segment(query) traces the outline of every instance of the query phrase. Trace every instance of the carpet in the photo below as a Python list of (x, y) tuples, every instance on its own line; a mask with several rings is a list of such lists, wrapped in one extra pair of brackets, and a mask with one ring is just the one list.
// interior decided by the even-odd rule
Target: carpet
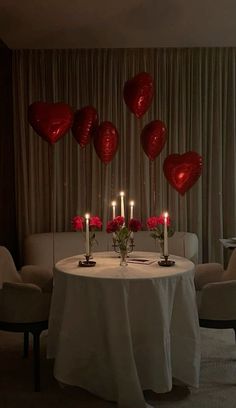
[[(45, 333), (41, 337), (41, 392), (37, 393), (33, 392), (32, 363), (32, 347), (28, 359), (22, 359), (23, 339), (23, 334), (0, 332), (0, 408), (7, 408), (50, 408), (54, 407), (61, 408), (115, 408), (116, 404), (101, 399), (80, 388), (67, 386), (62, 388), (53, 377), (53, 361), (46, 358), (46, 347), (47, 337)], [(202, 351), (200, 385), (199, 389), (190, 389), (175, 385), (170, 393), (162, 394), (156, 394), (151, 391), (145, 391), (145, 397), (147, 402), (155, 407), (172, 408), (236, 408), (236, 347), (233, 330), (223, 330), (201, 329)]]

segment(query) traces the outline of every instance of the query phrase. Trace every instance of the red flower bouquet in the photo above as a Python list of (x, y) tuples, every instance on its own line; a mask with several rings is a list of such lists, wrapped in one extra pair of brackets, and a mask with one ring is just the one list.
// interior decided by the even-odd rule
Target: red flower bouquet
[(85, 220), (84, 217), (80, 216), (75, 216), (74, 218), (73, 216), (72, 222), (72, 226), (74, 231), (83, 231), (84, 227)]
[[(78, 231), (83, 231), (85, 228), (85, 218), (82, 216), (76, 215), (78, 216), (73, 217), (72, 222), (73, 230)], [(91, 216), (89, 220), (89, 226), (91, 231), (94, 230), (100, 230), (102, 226), (102, 223), (99, 217), (97, 216)]]
[(135, 219), (130, 219), (128, 226), (125, 226), (125, 218), (121, 216), (117, 216), (117, 217), (112, 220), (113, 221), (108, 221), (106, 231), (109, 233), (113, 233), (114, 244), (118, 246), (120, 250), (127, 250), (128, 244), (129, 246), (129, 241), (133, 239), (132, 235), (134, 235), (131, 233), (141, 230), (141, 223), (139, 220)]
[[(159, 216), (154, 216), (147, 219), (147, 226), (148, 228), (151, 232), (151, 237), (153, 237), (155, 239), (164, 240), (164, 215), (162, 214)], [(172, 224), (171, 226), (171, 220), (169, 216), (167, 218), (167, 231), (168, 237), (170, 237), (174, 234), (175, 230), (173, 226)]]
[[(90, 248), (92, 248), (95, 242), (96, 244), (97, 242), (95, 238), (95, 232), (96, 230), (100, 230), (102, 227), (102, 222), (98, 216), (91, 216), (89, 220), (89, 225), (90, 235), (89, 239), (90, 243)], [(78, 216), (76, 216), (72, 218), (72, 226), (74, 231), (85, 231), (85, 218), (82, 216), (76, 215)]]

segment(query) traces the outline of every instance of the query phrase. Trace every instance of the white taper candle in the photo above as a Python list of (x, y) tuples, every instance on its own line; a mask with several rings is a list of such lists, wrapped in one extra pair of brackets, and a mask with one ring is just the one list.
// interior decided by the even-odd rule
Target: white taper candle
[(130, 219), (133, 219), (134, 211), (134, 201), (130, 201)]
[(167, 226), (168, 212), (165, 212), (164, 215), (164, 256), (168, 256), (168, 237)]
[(112, 203), (112, 208), (113, 220), (116, 216), (116, 201), (112, 201), (111, 205)]
[(90, 249), (89, 234), (89, 226), (90, 214), (86, 213), (85, 215), (86, 229), (86, 256), (89, 256), (90, 254)]
[(124, 217), (125, 217), (124, 204), (124, 195), (125, 195), (123, 191), (121, 193), (120, 191), (121, 205), (121, 216)]

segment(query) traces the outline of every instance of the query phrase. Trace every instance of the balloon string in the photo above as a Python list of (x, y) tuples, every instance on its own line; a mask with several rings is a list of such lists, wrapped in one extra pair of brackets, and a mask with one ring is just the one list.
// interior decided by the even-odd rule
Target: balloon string
[(156, 177), (155, 164), (154, 160), (150, 160), (150, 176), (152, 181), (153, 179), (153, 186), (152, 184), (153, 194), (153, 210), (152, 210), (154, 214), (157, 212), (157, 208), (156, 207), (157, 203), (157, 199), (156, 182)]
[(52, 174), (52, 204), (51, 202), (52, 208), (52, 221), (53, 223), (52, 228), (53, 238), (52, 242), (53, 258), (53, 269), (55, 265), (55, 218), (56, 214), (55, 203), (55, 181), (56, 183), (55, 176), (55, 148), (53, 143), (51, 146), (51, 148)]
[[(143, 150), (141, 146), (141, 150), (140, 154), (143, 156), (141, 156), (140, 165), (140, 179), (143, 185), (144, 183), (144, 165)], [(138, 120), (138, 130), (139, 136), (138, 134), (139, 140), (140, 141), (141, 139), (141, 134), (143, 125), (143, 121), (141, 117)], [(143, 196), (142, 191), (146, 190), (145, 189), (145, 185), (144, 184), (142, 189), (141, 187), (140, 194), (140, 209), (144, 208), (143, 203)], [(140, 218), (142, 218), (142, 212), (140, 215)]]

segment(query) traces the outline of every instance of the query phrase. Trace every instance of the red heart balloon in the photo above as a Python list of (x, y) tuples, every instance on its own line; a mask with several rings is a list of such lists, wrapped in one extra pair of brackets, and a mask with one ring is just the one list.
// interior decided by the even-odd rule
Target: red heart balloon
[(141, 133), (141, 143), (144, 151), (150, 160), (154, 160), (159, 154), (163, 148), (165, 144), (166, 140), (166, 136), (167, 130), (165, 124), (159, 120), (154, 120), (148, 124), (144, 127)]
[(102, 161), (103, 163), (108, 164), (113, 158), (117, 150), (118, 146), (118, 142), (119, 136), (117, 130), (114, 125), (110, 122), (108, 121), (104, 121), (106, 122), (101, 122), (99, 127), (97, 129), (94, 139), (94, 146), (97, 154)]
[(163, 169), (165, 176), (170, 184), (182, 195), (191, 188), (201, 175), (202, 169), (202, 157), (197, 153), (193, 151), (189, 151), (182, 155), (176, 154), (172, 154), (168, 156), (165, 160), (163, 165)]
[(59, 139), (69, 130), (72, 125), (73, 121), (73, 112), (69, 105), (62, 103), (55, 103), (35, 102), (29, 106), (28, 113), (28, 120), (30, 124), (36, 132), (40, 136), (49, 143), (53, 144)]
[(90, 106), (86, 106), (75, 112), (74, 117), (74, 122), (72, 127), (72, 131), (73, 135), (82, 148), (89, 144), (94, 133), (98, 125), (98, 115), (97, 111), (94, 107)]
[(150, 74), (145, 72), (141, 72), (131, 79), (127, 80), (124, 86), (123, 94), (124, 96), (124, 100), (129, 109), (134, 113), (137, 118), (140, 118), (149, 108), (151, 104), (153, 97), (154, 91), (154, 87), (153, 80)]

